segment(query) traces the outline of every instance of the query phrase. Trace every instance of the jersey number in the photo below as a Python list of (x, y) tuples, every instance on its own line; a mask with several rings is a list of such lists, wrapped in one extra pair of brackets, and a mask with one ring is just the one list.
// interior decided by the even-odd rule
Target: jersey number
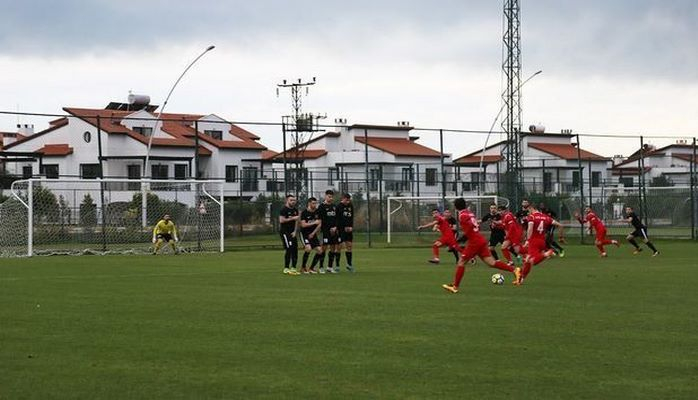
[(545, 225), (543, 221), (542, 220), (538, 226), (537, 231), (542, 235), (545, 231)]

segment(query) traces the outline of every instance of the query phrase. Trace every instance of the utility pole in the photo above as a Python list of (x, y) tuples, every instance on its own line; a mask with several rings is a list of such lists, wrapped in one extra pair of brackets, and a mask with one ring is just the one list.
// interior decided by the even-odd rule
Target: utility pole
[[(277, 98), (281, 89), (290, 89), (291, 97), (292, 115), (282, 116), (282, 130), (285, 137), (290, 134), (291, 140), (291, 146), (290, 151), (285, 149), (283, 155), (284, 165), (284, 181), (286, 185), (293, 183), (296, 198), (306, 188), (307, 172), (302, 168), (306, 144), (314, 132), (319, 132), (318, 125), (318, 121), (326, 117), (324, 116), (302, 113), (302, 99), (304, 90), (306, 97), (309, 93), (309, 87), (316, 84), (316, 77), (312, 77), (312, 81), (306, 82), (299, 79), (295, 82), (290, 82), (284, 79), (281, 84), (277, 84)], [(293, 169), (293, 179), (289, 179), (288, 174), (287, 161), (290, 156), (295, 166)], [(291, 192), (288, 187), (284, 187), (287, 193)]]
[(501, 124), (502, 130), (507, 136), (506, 145), (504, 149), (504, 153), (506, 164), (506, 191), (509, 198), (515, 205), (519, 203), (523, 183), (521, 174), (523, 167), (522, 162), (521, 133), (521, 109), (520, 96), (521, 78), (520, 15), (520, 0), (504, 0), (504, 15), (503, 56), (502, 69), (506, 84), (502, 97), (505, 113)]

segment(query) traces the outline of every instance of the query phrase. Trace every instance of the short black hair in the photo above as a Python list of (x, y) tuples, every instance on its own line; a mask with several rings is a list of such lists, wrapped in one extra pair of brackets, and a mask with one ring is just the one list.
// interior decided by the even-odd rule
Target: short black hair
[(433, 211), (440, 212), (439, 208), (434, 208), (430, 211), (435, 212)]
[(292, 194), (287, 194), (286, 196), (286, 200), (287, 199), (294, 197), (296, 197)]
[(457, 210), (462, 210), (466, 209), (466, 202), (464, 198), (461, 197), (454, 200), (454, 205)]
[(347, 199), (351, 199), (351, 194), (347, 193), (343, 193), (342, 196), (342, 198)]
[(498, 210), (503, 211), (507, 210), (509, 208), (505, 205), (500, 205), (499, 207), (498, 205)]
[(309, 203), (315, 201), (316, 201), (318, 200), (314, 197), (310, 197), (307, 201)]
[(327, 191), (326, 189), (325, 195), (334, 195), (334, 191), (332, 189), (328, 189)]

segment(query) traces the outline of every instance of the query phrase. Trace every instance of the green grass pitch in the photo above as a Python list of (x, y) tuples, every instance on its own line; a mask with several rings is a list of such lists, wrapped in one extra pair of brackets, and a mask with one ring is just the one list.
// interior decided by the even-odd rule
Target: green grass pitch
[(690, 242), (658, 242), (662, 255), (652, 259), (648, 251), (633, 257), (627, 244), (620, 249), (609, 247), (609, 259), (600, 259), (593, 246), (570, 246), (564, 259), (551, 260), (534, 269), (523, 288), (512, 287), (510, 275), (504, 287), (490, 284), (490, 276), (496, 271), (479, 264), (467, 272), (460, 294), (450, 295), (439, 287), (452, 279), (451, 254), (443, 254), (444, 265), (428, 266), (430, 248), (358, 249), (354, 252), (358, 273), (293, 277), (281, 274), (282, 251), (235, 251), (222, 254), (167, 256), (92, 256), (0, 260), (0, 399), (41, 399), (58, 398), (105, 399), (284, 398), (317, 399), (393, 398), (398, 399), (450, 398), (493, 399), (698, 399), (698, 264), (695, 256), (698, 245)]

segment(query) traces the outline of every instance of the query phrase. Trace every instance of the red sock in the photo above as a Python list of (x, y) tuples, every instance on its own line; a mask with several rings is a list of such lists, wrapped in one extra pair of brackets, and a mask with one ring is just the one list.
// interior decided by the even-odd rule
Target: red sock
[(465, 267), (463, 266), (457, 266), (454, 279), (454, 283), (453, 284), (456, 288), (459, 287), (465, 272)]
[(491, 267), (494, 268), (514, 273), (514, 267), (500, 260), (496, 260), (493, 266)]
[(432, 247), (434, 258), (439, 258), (439, 246), (435, 245), (432, 246)]
[(600, 244), (596, 245), (596, 246), (600, 252), (601, 253), (605, 253), (604, 245), (603, 244)]
[(608, 245), (613, 244), (613, 240), (611, 240), (605, 239), (602, 243), (602, 245)]
[(536, 265), (543, 261), (545, 258), (544, 254), (540, 253), (537, 254), (533, 256), (532, 257), (532, 265)]
[(532, 264), (529, 262), (524, 262), (523, 271), (522, 270), (523, 278), (526, 278), (527, 276), (530, 272), (532, 268)]
[(508, 262), (511, 262), (512, 260), (511, 254), (508, 248), (502, 248), (502, 252), (505, 258)]

